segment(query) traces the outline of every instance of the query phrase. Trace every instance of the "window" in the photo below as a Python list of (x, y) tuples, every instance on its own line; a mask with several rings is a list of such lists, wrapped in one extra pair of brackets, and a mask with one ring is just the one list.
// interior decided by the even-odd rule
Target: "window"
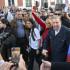
[(48, 6), (48, 0), (41, 0), (41, 4), (43, 8), (44, 7), (47, 8)]
[(26, 7), (31, 7), (32, 5), (32, 0), (26, 0)]
[(14, 0), (8, 0), (8, 2), (9, 6), (14, 5)]
[(63, 4), (63, 0), (57, 0), (57, 4)]

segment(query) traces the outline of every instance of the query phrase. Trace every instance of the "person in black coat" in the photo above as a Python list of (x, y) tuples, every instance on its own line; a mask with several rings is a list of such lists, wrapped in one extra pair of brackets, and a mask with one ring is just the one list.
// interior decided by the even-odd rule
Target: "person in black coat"
[[(51, 53), (50, 58), (51, 56), (50, 61), (55, 62), (62, 62), (66, 61), (67, 52), (68, 50), (69, 43), (70, 37), (69, 39), (70, 33), (69, 29), (64, 26), (61, 25), (61, 21), (59, 17), (57, 16), (53, 16), (52, 19), (52, 28), (49, 30), (48, 35), (43, 43), (43, 49), (42, 54), (46, 56), (47, 56), (48, 50), (49, 46), (50, 47)], [(49, 56), (49, 55), (48, 54), (48, 56)]]
[(11, 49), (13, 45), (14, 47), (15, 43), (15, 36), (11, 33), (11, 29), (9, 24), (5, 19), (1, 19), (3, 20), (0, 20), (0, 48), (1, 54), (3, 58), (5, 61), (9, 61), (9, 57), (11, 57)]
[(70, 16), (65, 12), (61, 17), (62, 25), (66, 26), (66, 27), (70, 28)]

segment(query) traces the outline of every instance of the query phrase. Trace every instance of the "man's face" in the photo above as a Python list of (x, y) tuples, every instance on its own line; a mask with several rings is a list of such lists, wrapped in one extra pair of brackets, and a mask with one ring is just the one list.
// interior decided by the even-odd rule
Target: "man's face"
[(24, 16), (23, 18), (26, 22), (29, 18), (29, 16), (27, 12), (24, 12), (23, 14)]
[(14, 16), (18, 19), (22, 19), (22, 13), (23, 12), (20, 11), (16, 12), (16, 16)]
[(52, 25), (54, 30), (59, 30), (61, 27), (61, 23), (60, 19), (53, 19), (52, 21)]
[(46, 12), (45, 10), (42, 10), (41, 13), (42, 16), (45, 16)]

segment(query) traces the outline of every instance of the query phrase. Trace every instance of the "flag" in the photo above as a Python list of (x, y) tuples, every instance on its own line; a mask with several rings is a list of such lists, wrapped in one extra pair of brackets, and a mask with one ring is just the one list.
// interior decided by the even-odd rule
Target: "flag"
[(42, 35), (42, 41), (45, 39), (48, 33), (49, 28), (48, 28), (44, 22), (33, 12), (32, 11), (32, 15), (37, 23), (45, 30), (43, 34)]
[(67, 62), (70, 62), (70, 43), (69, 46), (67, 56)]

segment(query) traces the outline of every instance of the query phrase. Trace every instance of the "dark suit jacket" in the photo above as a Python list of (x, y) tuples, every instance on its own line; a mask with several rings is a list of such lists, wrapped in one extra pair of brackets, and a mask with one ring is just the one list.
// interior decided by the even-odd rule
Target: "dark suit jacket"
[[(70, 37), (69, 39), (70, 33), (69, 29), (63, 26), (62, 26), (60, 31), (55, 37), (55, 33), (52, 27), (51, 29), (50, 29), (47, 37), (43, 43), (43, 47), (44, 49), (48, 49), (49, 45), (51, 49), (51, 61), (54, 62), (62, 62), (66, 60), (67, 53), (69, 44)], [(49, 44), (50, 42), (50, 46)]]
[(52, 62), (51, 70), (70, 70), (70, 63), (64, 62), (54, 62), (53, 64)]

